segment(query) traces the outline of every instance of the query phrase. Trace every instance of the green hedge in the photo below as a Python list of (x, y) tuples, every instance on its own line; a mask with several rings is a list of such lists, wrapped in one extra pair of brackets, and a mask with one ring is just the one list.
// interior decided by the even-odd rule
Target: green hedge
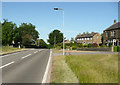
[(72, 46), (72, 50), (76, 50), (77, 48), (77, 46)]
[(114, 46), (113, 49), (114, 52), (117, 52), (117, 46)]
[(118, 46), (117, 51), (120, 52), (120, 46)]

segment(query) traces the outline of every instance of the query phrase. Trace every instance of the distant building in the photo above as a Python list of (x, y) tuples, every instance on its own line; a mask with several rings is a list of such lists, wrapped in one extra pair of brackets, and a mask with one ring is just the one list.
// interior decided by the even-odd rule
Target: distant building
[(120, 22), (116, 22), (116, 20), (114, 20), (114, 24), (109, 27), (103, 31), (104, 33), (103, 37), (104, 41), (103, 40), (104, 45), (106, 45), (113, 44), (111, 45), (115, 46), (113, 45), (120, 46)]
[(68, 40), (63, 41), (66, 43), (70, 43), (70, 41)]
[(99, 33), (91, 32), (93, 33), (88, 33), (78, 34), (75, 39), (77, 43), (89, 44), (90, 43), (97, 43), (98, 45), (102, 43), (101, 40), (101, 35)]

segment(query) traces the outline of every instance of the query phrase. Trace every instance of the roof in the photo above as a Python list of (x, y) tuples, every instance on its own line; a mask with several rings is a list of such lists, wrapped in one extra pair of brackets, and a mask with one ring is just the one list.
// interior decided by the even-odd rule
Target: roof
[(75, 39), (80, 38), (88, 38), (92, 37), (96, 34), (98, 34), (93, 32), (91, 33), (81, 34), (77, 35)]
[(115, 23), (103, 31), (106, 31), (116, 29), (120, 29), (120, 22), (116, 22), (118, 23)]
[(66, 43), (70, 43), (70, 41), (68, 40), (63, 41)]

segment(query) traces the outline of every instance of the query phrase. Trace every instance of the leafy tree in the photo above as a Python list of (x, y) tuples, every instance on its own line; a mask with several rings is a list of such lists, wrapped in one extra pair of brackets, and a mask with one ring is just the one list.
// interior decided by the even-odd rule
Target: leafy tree
[(49, 34), (49, 38), (48, 41), (51, 45), (57, 44), (63, 42), (63, 32), (62, 34), (59, 30), (55, 30), (53, 31)]
[(48, 46), (44, 40), (42, 39), (38, 39), (36, 42), (39, 47), (42, 48), (47, 48)]
[(13, 38), (15, 44), (19, 44), (17, 43), (20, 42), (21, 37), (19, 31), (20, 30), (16, 27), (13, 31), (14, 35)]
[(20, 35), (20, 42), (25, 45), (29, 44), (29, 46), (32, 42), (36, 43), (35, 42), (39, 36), (37, 35), (39, 35), (38, 31), (35, 30), (35, 26), (30, 23), (29, 24), (25, 23), (22, 23), (19, 27), (18, 31), (19, 31), (18, 35), (17, 33), (16, 36), (19, 35)]
[(73, 43), (74, 43), (74, 38), (71, 38), (70, 42)]
[(2, 24), (2, 44), (4, 45), (11, 44), (13, 40), (14, 33), (13, 32), (14, 28), (16, 28), (17, 27), (15, 23), (11, 22), (7, 22), (9, 21), (4, 19), (4, 22)]
[(28, 45), (32, 44), (32, 39), (33, 39), (32, 35), (28, 34), (24, 34), (26, 35), (22, 36), (22, 44), (24, 45)]

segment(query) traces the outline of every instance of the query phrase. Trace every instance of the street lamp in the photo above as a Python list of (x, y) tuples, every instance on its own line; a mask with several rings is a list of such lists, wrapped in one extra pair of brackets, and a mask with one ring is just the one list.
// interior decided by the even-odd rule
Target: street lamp
[[(54, 10), (62, 10), (63, 14), (63, 31), (64, 29), (64, 9), (58, 8), (54, 8)], [(65, 47), (64, 42), (64, 31), (63, 33), (63, 56), (65, 54), (64, 49), (64, 45)]]

